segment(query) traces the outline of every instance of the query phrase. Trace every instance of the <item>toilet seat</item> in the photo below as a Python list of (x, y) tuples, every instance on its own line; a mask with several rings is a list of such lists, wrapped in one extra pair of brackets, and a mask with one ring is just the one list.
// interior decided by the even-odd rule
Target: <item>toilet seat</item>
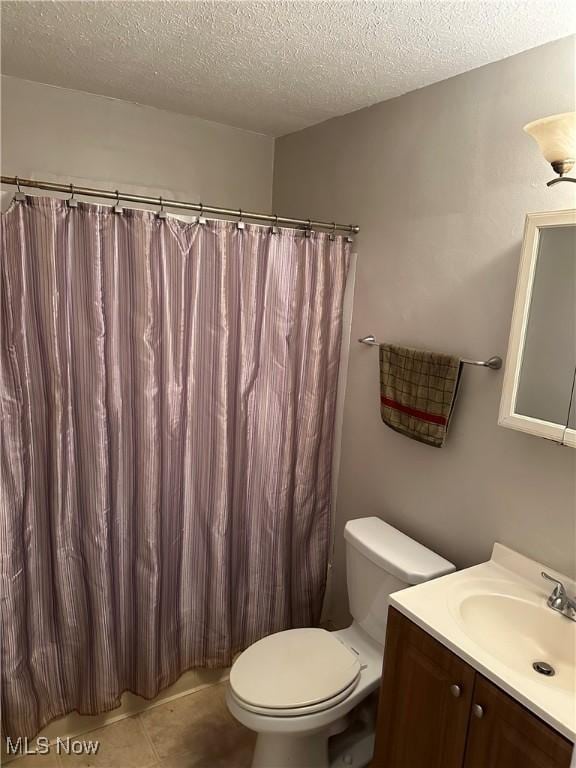
[(266, 637), (249, 647), (237, 660), (232, 667), (230, 675), (230, 685), (238, 705), (249, 711), (272, 716), (287, 717), (326, 710), (346, 698), (354, 690), (360, 677), (361, 665), (357, 654), (339, 640), (338, 636), (325, 630), (312, 628), (282, 631)]
[(243, 709), (256, 714), (272, 717), (294, 717), (316, 713), (325, 711), (335, 706), (348, 697), (354, 691), (358, 684), (359, 680), (359, 676), (347, 687), (335, 696), (308, 706), (287, 708), (286, 709), (276, 708), (257, 707), (246, 702), (232, 692), (234, 699), (237, 703)]

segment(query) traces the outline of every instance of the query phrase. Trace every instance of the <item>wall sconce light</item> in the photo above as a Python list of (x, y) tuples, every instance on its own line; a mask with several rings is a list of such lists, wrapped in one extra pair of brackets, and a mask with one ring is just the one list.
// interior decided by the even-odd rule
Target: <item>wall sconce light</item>
[(524, 127), (524, 131), (528, 134), (537, 142), (544, 157), (552, 166), (559, 177), (548, 182), (546, 186), (551, 186), (562, 181), (576, 182), (576, 178), (565, 176), (572, 168), (576, 162), (576, 112), (570, 112), (547, 117), (531, 122)]

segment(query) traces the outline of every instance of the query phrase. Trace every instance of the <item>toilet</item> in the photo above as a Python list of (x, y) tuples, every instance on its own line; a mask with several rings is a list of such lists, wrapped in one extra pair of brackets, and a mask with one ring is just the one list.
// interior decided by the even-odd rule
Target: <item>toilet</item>
[(347, 629), (332, 632), (317, 628), (292, 629), (273, 634), (256, 642), (240, 655), (231, 668), (227, 697), (228, 709), (237, 720), (258, 734), (251, 768), (359, 768), (368, 764), (372, 756), (374, 735), (367, 697), (378, 688), (382, 668), (389, 593), (439, 577), (455, 570), (454, 565), (376, 517), (350, 520), (345, 527), (347, 586), (352, 623)]

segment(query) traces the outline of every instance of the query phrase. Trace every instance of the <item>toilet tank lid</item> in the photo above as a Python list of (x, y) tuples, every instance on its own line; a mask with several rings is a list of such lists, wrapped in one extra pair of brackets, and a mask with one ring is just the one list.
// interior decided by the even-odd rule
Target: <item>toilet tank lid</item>
[(369, 559), (395, 577), (410, 585), (415, 585), (449, 573), (455, 570), (454, 564), (412, 539), (377, 517), (369, 517), (349, 521), (345, 524), (344, 539)]

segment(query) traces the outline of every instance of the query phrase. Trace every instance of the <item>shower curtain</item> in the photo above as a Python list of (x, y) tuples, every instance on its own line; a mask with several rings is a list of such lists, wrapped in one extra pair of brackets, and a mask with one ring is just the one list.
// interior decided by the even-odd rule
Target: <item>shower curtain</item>
[(75, 209), (56, 199), (30, 197), (14, 204), (2, 218), (1, 291), (1, 470), (2, 706), (4, 734), (31, 737), (50, 720), (71, 711), (92, 714), (114, 708), (125, 689), (150, 699), (189, 668), (227, 666), (236, 652), (268, 633), (318, 622), (329, 554), (331, 463), (343, 296), (350, 247), (343, 238), (283, 229), (274, 235), (269, 228), (221, 221), (199, 224), (159, 218), (152, 212), (128, 210), (116, 215), (109, 207), (80, 203)]

